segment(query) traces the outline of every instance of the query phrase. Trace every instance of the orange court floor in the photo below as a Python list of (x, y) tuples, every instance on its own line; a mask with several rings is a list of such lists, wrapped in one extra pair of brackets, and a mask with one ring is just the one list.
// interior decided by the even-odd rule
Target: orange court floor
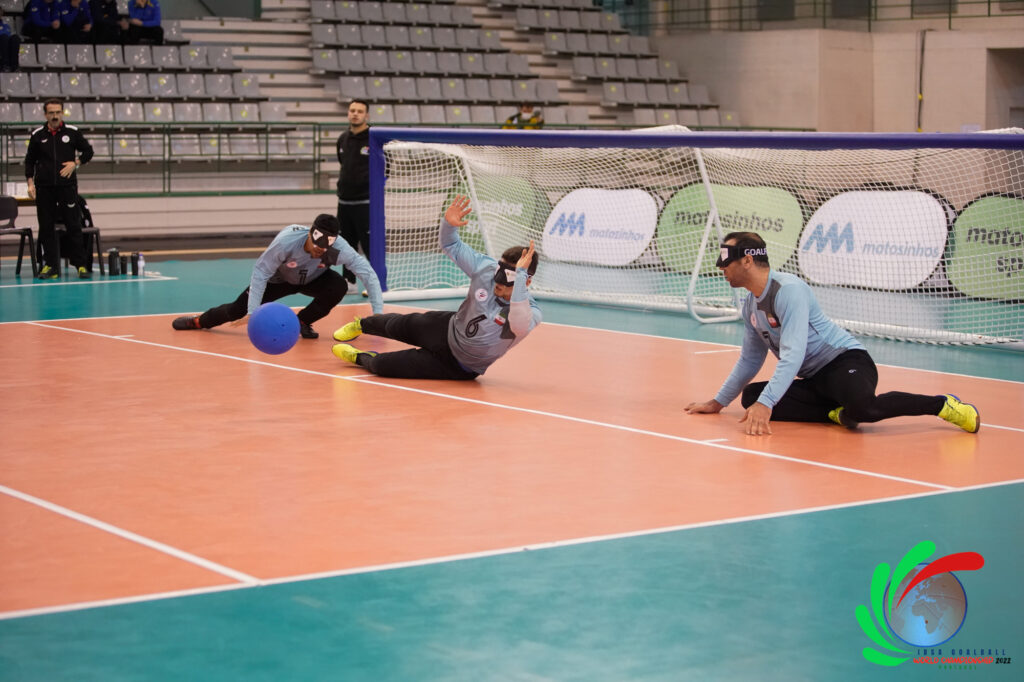
[[(985, 569), (961, 576), (972, 607), (954, 643), (1024, 655), (1023, 599), (1016, 567), (1024, 558), (1020, 516), (1024, 509), (1024, 354), (1002, 349), (947, 349), (867, 340), (880, 366), (880, 389), (956, 394), (977, 405), (984, 421), (979, 434), (968, 434), (934, 417), (896, 418), (850, 431), (834, 425), (774, 423), (771, 436), (745, 436), (737, 402), (718, 415), (686, 415), (683, 404), (712, 397), (738, 356), (736, 327), (711, 330), (675, 315), (541, 301), (546, 322), (476, 382), (382, 379), (332, 356), (330, 332), (370, 307), (352, 296), (316, 326), (322, 335), (278, 356), (263, 355), (249, 343), (243, 327), (179, 333), (169, 326), (175, 315), (232, 299), (242, 279), (197, 287), (204, 264), (171, 262), (145, 281), (35, 284), (3, 274), (0, 373), (0, 679), (864, 679), (876, 669), (860, 653), (870, 642), (854, 618), (879, 562), (896, 562), (913, 544), (930, 539), (942, 554), (971, 550), (986, 555)], [(458, 305), (458, 300), (385, 305), (390, 313)], [(365, 335), (352, 344), (373, 351), (397, 350), (402, 344)], [(1013, 678), (1024, 659), (983, 669)], [(915, 679), (933, 669), (908, 663), (899, 670)]]

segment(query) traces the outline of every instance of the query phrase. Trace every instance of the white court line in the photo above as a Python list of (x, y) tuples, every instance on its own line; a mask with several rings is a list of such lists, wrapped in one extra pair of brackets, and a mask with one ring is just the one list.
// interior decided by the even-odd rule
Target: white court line
[(1024, 479), (976, 485), (953, 490), (923, 492), (877, 499), (820, 506), (665, 527), (620, 533), (576, 538), (476, 552), (442, 556), (418, 560), (366, 566), (263, 580), (256, 584), (236, 584), (159, 593), (6, 612), (0, 612), (0, 621), (32, 616), (62, 613), (101, 607), (117, 606), (173, 598), (216, 593), (224, 591), (291, 584), (316, 580), (448, 563), (513, 554), (525, 551), (539, 551), (585, 544), (617, 540), (797, 516), (836, 510), (854, 508), (928, 497), (941, 496), (1023, 483)]
[(935, 483), (889, 475), (871, 471), (807, 460), (756, 450), (721, 444), (610, 423), (592, 420), (556, 413), (469, 398), (379, 381), (380, 377), (349, 376), (291, 367), (262, 361), (133, 339), (128, 339), (101, 333), (74, 329), (38, 322), (25, 322), (32, 325), (86, 335), (198, 354), (272, 367), (317, 376), (332, 378), (416, 393), (424, 395), (491, 407), (632, 433), (679, 442), (705, 446), (803, 465), (911, 484), (943, 490), (950, 490), (954, 487)]
[(154, 281), (169, 281), (178, 280), (178, 277), (158, 276), (147, 276), (143, 277), (133, 276), (123, 279), (118, 279), (63, 281), (37, 281), (29, 283), (0, 285), (0, 289), (10, 288), (67, 286), (90, 285), (98, 285), (113, 284), (129, 282)]
[(122, 538), (166, 554), (246, 584), (259, 584), (259, 579), (163, 543), (124, 529), (56, 504), (0, 484), (0, 493), (16, 498), (43, 508), (47, 510)]

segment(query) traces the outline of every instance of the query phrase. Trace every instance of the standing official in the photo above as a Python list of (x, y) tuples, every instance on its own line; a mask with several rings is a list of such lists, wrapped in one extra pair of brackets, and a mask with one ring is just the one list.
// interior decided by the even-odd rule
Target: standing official
[[(355, 250), (362, 248), (363, 255), (369, 260), (370, 256), (369, 229), (369, 139), (368, 104), (361, 100), (352, 100), (348, 109), (349, 128), (340, 135), (336, 144), (337, 157), (341, 166), (337, 187), (338, 204), (337, 215), (341, 228), (341, 236)], [(343, 274), (350, 283), (355, 283), (355, 275), (346, 268)]]
[(42, 246), (44, 264), (37, 278), (46, 280), (60, 277), (60, 265), (58, 261), (58, 239), (55, 227), (56, 220), (60, 216), (67, 231), (67, 250), (66, 255), (83, 280), (92, 276), (86, 265), (86, 255), (83, 243), (81, 214), (78, 201), (77, 169), (92, 159), (94, 152), (92, 147), (77, 127), (66, 124), (63, 120), (63, 102), (58, 99), (49, 99), (43, 104), (47, 124), (36, 129), (31, 134), (25, 159), (25, 169), (29, 196), (36, 201), (39, 230), (39, 241)]

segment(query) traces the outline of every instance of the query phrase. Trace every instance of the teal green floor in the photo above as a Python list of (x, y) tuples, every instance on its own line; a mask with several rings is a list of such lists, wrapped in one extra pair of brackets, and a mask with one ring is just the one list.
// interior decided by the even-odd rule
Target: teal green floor
[[(707, 680), (1024, 679), (1024, 598), (1019, 571), (1024, 562), (1024, 483), (1011, 485), (784, 517), (264, 587), (0, 621), (0, 680), (54, 681), (67, 680), (581, 680)], [(867, 603), (871, 573), (878, 562), (894, 563), (921, 540), (934, 540), (938, 556), (960, 551), (979, 551), (987, 562), (982, 570), (962, 576), (969, 602), (967, 622), (950, 644), (962, 649), (1004, 649), (1012, 664), (957, 671), (907, 663), (891, 670), (866, 663), (859, 652), (869, 643), (854, 619), (855, 606)], [(167, 314), (200, 310), (234, 298), (247, 282), (251, 260), (153, 262), (149, 270), (171, 278), (21, 286), (8, 260), (0, 270), (0, 322), (119, 315)], [(546, 321), (733, 344), (741, 339), (737, 324), (702, 326), (679, 314), (621, 310), (616, 307), (543, 302)], [(1024, 353), (999, 349), (933, 347), (866, 339), (879, 363), (1024, 381)], [(434, 301), (423, 305), (449, 309), (459, 301)]]

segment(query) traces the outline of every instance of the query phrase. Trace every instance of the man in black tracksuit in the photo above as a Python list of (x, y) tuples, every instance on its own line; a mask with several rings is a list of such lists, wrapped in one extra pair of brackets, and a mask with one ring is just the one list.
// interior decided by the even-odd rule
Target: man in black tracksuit
[(78, 202), (76, 171), (79, 166), (90, 161), (93, 156), (93, 148), (77, 128), (63, 123), (63, 103), (57, 99), (48, 99), (44, 105), (47, 124), (33, 131), (30, 138), (25, 159), (25, 169), (29, 196), (36, 200), (39, 240), (43, 249), (44, 265), (39, 274), (39, 279), (57, 279), (60, 275), (60, 265), (58, 261), (55, 223), (58, 216), (62, 218), (67, 230), (67, 257), (82, 279), (87, 279), (92, 275), (86, 267), (86, 256), (83, 243), (81, 214)]
[[(368, 104), (360, 100), (352, 100), (348, 110), (349, 129), (339, 136), (336, 145), (337, 156), (341, 167), (337, 188), (338, 200), (337, 216), (341, 227), (341, 236), (357, 251), (362, 247), (363, 254), (369, 261), (370, 255), (369, 232), (369, 141)], [(350, 283), (355, 283), (355, 275), (347, 269), (343, 273)]]

